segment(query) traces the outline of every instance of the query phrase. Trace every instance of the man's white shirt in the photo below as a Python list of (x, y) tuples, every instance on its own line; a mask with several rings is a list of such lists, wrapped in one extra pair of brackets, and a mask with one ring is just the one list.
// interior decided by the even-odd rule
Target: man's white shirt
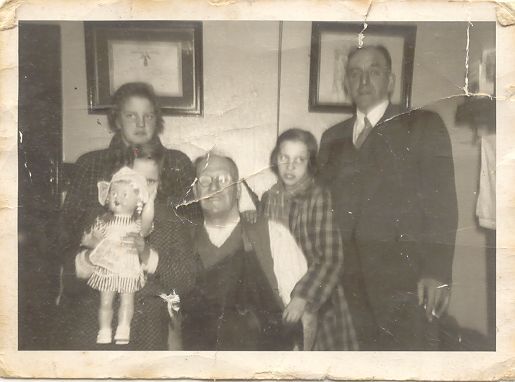
[(355, 145), (359, 136), (365, 127), (365, 117), (367, 117), (372, 126), (375, 127), (376, 125), (383, 116), (389, 104), (389, 100), (385, 100), (374, 107), (366, 114), (357, 109), (356, 115), (356, 119), (353, 130), (353, 142)]
[(241, 218), (238, 215), (238, 218), (232, 222), (227, 223), (223, 225), (210, 225), (204, 222), (204, 226), (210, 240), (212, 244), (219, 248), (224, 244), (239, 223)]

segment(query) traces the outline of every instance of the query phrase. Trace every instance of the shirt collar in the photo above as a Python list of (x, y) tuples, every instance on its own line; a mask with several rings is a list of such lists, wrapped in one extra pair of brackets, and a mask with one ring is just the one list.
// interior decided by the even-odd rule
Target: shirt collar
[(365, 117), (367, 117), (370, 122), (372, 126), (375, 126), (383, 116), (386, 111), (386, 110), (389, 105), (389, 100), (384, 100), (384, 101), (375, 106), (366, 114), (365, 114), (359, 110), (357, 110), (356, 115), (356, 117), (359, 122), (363, 122)]
[(208, 225), (204, 220), (204, 226), (210, 240), (212, 244), (219, 248), (222, 246), (229, 237), (239, 223), (241, 218), (238, 216), (237, 220), (226, 224), (222, 226), (222, 225), (217, 226), (213, 225)]

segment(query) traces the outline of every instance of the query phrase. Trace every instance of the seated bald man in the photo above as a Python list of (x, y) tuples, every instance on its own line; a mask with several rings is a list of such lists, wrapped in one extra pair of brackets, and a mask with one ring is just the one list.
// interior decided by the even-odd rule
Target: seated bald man
[[(232, 159), (219, 155), (209, 154), (196, 160), (197, 181), (194, 190), (195, 196), (200, 202), (204, 217), (204, 224), (198, 228), (195, 237), (195, 248), (199, 261), (199, 278), (193, 293), (183, 298), (183, 341), (185, 350), (292, 350), (294, 333), (298, 333), (297, 327), (293, 328), (286, 327), (282, 322), (283, 308), (288, 302), (295, 283), (306, 272), (306, 263), (282, 261), (289, 256), (303, 256), (287, 229), (273, 222), (259, 221), (252, 225), (239, 217), (238, 202), (241, 191), (237, 166)], [(293, 277), (278, 280), (273, 271), (285, 266)], [(281, 261), (274, 261), (274, 254), (283, 256)]]

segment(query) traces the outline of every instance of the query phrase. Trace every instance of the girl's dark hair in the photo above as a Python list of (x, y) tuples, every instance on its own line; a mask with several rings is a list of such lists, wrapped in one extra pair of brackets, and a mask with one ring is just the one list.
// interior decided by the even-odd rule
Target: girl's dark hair
[(164, 149), (162, 145), (158, 145), (153, 142), (149, 142), (149, 143), (141, 145), (137, 145), (133, 147), (134, 159), (146, 159), (155, 161), (158, 164), (160, 172), (164, 165)]
[(298, 141), (304, 143), (308, 150), (309, 155), (308, 168), (309, 175), (315, 176), (317, 169), (317, 164), (316, 160), (318, 149), (318, 145), (315, 137), (311, 132), (297, 128), (293, 128), (285, 131), (277, 138), (276, 144), (270, 156), (270, 163), (272, 171), (278, 176), (278, 165), (277, 158), (281, 144), (286, 141)]
[(156, 119), (156, 135), (162, 132), (164, 127), (164, 121), (158, 99), (152, 86), (147, 83), (141, 82), (131, 82), (120, 86), (112, 96), (111, 107), (108, 114), (108, 121), (111, 131), (116, 132), (119, 130), (116, 122), (120, 115), (121, 110), (125, 102), (132, 97), (139, 97), (148, 99), (153, 106)]

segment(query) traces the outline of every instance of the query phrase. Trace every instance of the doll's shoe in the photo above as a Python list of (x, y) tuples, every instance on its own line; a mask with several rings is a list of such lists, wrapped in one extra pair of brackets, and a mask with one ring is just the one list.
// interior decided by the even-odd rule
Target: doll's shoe
[(108, 344), (112, 342), (112, 330), (110, 329), (100, 329), (97, 336), (97, 344)]
[(129, 343), (130, 335), (130, 326), (122, 325), (121, 325), (117, 327), (117, 328), (115, 336), (115, 343), (119, 345), (124, 345)]

